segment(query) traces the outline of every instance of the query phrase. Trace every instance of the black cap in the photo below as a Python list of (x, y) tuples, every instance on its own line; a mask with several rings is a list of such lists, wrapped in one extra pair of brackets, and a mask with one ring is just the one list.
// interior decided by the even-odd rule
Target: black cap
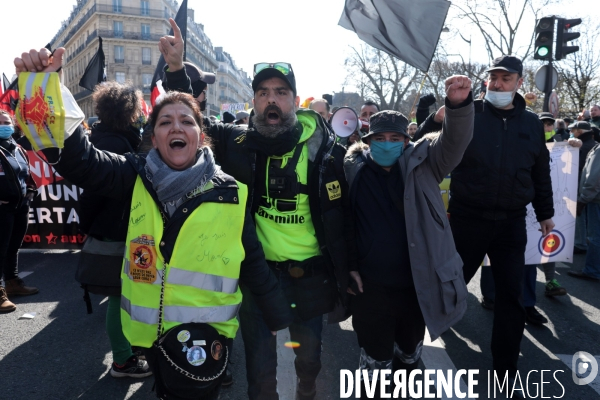
[(225, 111), (222, 116), (222, 122), (225, 123), (233, 123), (235, 120), (235, 116), (231, 113), (229, 111)]
[(369, 122), (369, 132), (362, 138), (366, 138), (374, 134), (388, 132), (400, 133), (410, 138), (407, 132), (407, 129), (409, 121), (403, 114), (397, 111), (389, 110), (383, 110), (371, 116)]
[(518, 73), (521, 77), (523, 74), (523, 68), (522, 61), (518, 58), (514, 56), (506, 55), (497, 58), (493, 60), (492, 65), (485, 71), (488, 72), (495, 70), (504, 70), (511, 73)]
[(279, 78), (287, 82), (294, 94), (295, 98), (297, 94), (295, 78), (293, 71), (290, 65), (290, 71), (286, 76), (280, 71), (274, 68), (266, 68), (262, 70), (257, 74), (254, 77), (252, 84), (253, 91), (256, 92), (258, 85), (263, 81), (275, 77)]
[[(207, 84), (212, 84), (215, 82), (216, 78), (215, 74), (202, 71), (197, 66), (192, 63), (185, 61), (183, 64), (187, 75), (190, 79), (194, 97), (198, 97), (207, 86)], [(166, 73), (163, 73), (163, 86), (167, 91), (171, 90), (168, 86), (167, 76)], [(168, 68), (168, 65), (165, 65), (164, 72), (166, 72)]]
[(572, 124), (568, 126), (569, 131), (570, 130), (575, 129), (579, 129), (584, 131), (588, 131), (592, 130), (592, 128), (590, 124), (586, 121), (577, 121)]
[(545, 120), (550, 120), (554, 123), (555, 119), (552, 113), (548, 112), (543, 112), (539, 114), (538, 115), (540, 120), (544, 121)]

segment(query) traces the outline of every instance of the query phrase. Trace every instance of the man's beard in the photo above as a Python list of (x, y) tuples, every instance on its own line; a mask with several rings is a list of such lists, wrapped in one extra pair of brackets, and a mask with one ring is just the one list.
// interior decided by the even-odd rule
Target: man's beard
[[(275, 105), (268, 105), (262, 114), (255, 114), (252, 118), (253, 125), (258, 133), (267, 138), (274, 138), (282, 134), (291, 130), (297, 124), (297, 118), (294, 109), (287, 113), (283, 113), (279, 107)], [(276, 110), (279, 116), (279, 123), (273, 124), (268, 123), (268, 113)]]

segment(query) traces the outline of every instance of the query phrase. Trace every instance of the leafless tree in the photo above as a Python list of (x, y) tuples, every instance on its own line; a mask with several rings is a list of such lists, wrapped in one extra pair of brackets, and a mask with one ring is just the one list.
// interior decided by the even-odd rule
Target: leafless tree
[(345, 65), (348, 72), (346, 79), (346, 85), (355, 86), (363, 98), (369, 98), (379, 103), (382, 109), (386, 109), (407, 112), (407, 110), (401, 110), (400, 106), (406, 95), (414, 86), (420, 71), (413, 67), (382, 51), (362, 43), (358, 48), (350, 47), (350, 54), (345, 61)]
[(585, 18), (583, 22), (578, 28), (581, 27), (581, 35), (575, 44), (579, 45), (580, 51), (568, 55), (564, 60), (559, 61), (554, 64), (559, 74), (559, 84), (557, 88), (557, 92), (561, 99), (561, 111), (570, 114), (574, 114), (586, 108), (593, 104), (600, 102), (600, 54), (596, 43), (597, 39), (600, 34), (600, 24), (592, 18)]
[[(558, 1), (556, 0), (464, 0), (453, 3), (453, 12), (456, 25), (461, 27), (466, 25), (477, 28), (484, 40), (486, 50), (490, 60), (501, 55), (519, 55), (523, 60), (532, 53), (533, 37), (533, 31), (535, 24), (535, 20), (541, 17), (545, 7)], [(528, 43), (525, 47), (517, 45), (520, 43)]]

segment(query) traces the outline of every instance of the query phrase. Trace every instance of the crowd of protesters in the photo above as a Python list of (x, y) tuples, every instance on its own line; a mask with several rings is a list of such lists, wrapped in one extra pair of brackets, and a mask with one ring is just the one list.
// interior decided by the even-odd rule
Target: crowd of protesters
[[(413, 122), (399, 111), (381, 109), (374, 101), (366, 101), (355, 116), (365, 122), (341, 143), (331, 126), (331, 105), (324, 99), (313, 100), (307, 109), (299, 108), (295, 73), (289, 62), (256, 63), (252, 85), (254, 93), (252, 112), (225, 113), (221, 122), (203, 116), (206, 93), (215, 76), (183, 61), (182, 36), (172, 19), (174, 35), (161, 38), (159, 48), (166, 62), (162, 80), (166, 93), (154, 105), (148, 122), (140, 107), (141, 94), (131, 86), (109, 82), (99, 85), (94, 95), (98, 118), (89, 135), (80, 127), (66, 141), (56, 170), (83, 189), (81, 214), (88, 250), (122, 246), (125, 257), (122, 268), (112, 272), (123, 288), (110, 293), (106, 322), (113, 354), (112, 376), (145, 377), (155, 372), (157, 396), (167, 399), (182, 399), (181, 390), (166, 381), (153, 341), (165, 331), (183, 324), (200, 323), (215, 341), (183, 348), (192, 366), (204, 364), (211, 383), (203, 387), (197, 398), (218, 399), (221, 385), (232, 383), (221, 349), (229, 356), (239, 324), (244, 345), (249, 399), (278, 399), (276, 331), (287, 328), (294, 343), (297, 399), (314, 399), (319, 375), (324, 315), (331, 324), (350, 317), (361, 349), (356, 361), (372, 380), (374, 370), (418, 370), (426, 329), (433, 340), (459, 321), (466, 312), (467, 286), (488, 254), (491, 266), (482, 270), (482, 306), (494, 310), (491, 350), (494, 370), (514, 383), (525, 322), (539, 324), (548, 322), (535, 307), (536, 266), (525, 266), (526, 206), (531, 202), (543, 237), (553, 231), (554, 203), (547, 143), (565, 141), (579, 149), (576, 253), (587, 252), (585, 268), (568, 275), (592, 281), (600, 281), (600, 158), (594, 132), (600, 127), (600, 107), (596, 104), (570, 124), (547, 113), (537, 115), (527, 108), (527, 97), (519, 93), (524, 81), (522, 61), (515, 56), (496, 57), (488, 68), (485, 88), (475, 98), (470, 78), (458, 75), (446, 78), (444, 105), (430, 113), (435, 98), (431, 95), (421, 97)], [(0, 290), (0, 313), (16, 310), (9, 297), (37, 293), (18, 277), (17, 253), (26, 231), (29, 202), (35, 193), (25, 154), (12, 138), (15, 123), (8, 113), (0, 112), (0, 261), (4, 284)], [(15, 59), (17, 71), (55, 72), (61, 68), (63, 50), (41, 50)], [(567, 294), (556, 278), (554, 263), (543, 264), (548, 297)], [(452, 195), (446, 210), (438, 185), (450, 174)], [(139, 273), (145, 250), (150, 252), (149, 273)], [(190, 337), (185, 329), (176, 336), (184, 344)], [(216, 253), (223, 263), (213, 263)]]

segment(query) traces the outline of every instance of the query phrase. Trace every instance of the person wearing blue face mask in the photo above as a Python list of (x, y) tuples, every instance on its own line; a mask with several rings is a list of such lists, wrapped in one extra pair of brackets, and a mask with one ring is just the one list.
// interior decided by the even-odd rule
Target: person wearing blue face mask
[(25, 286), (24, 282), (18, 275), (18, 252), (28, 227), (29, 202), (36, 193), (37, 187), (31, 175), (27, 156), (24, 150), (13, 140), (14, 126), (11, 116), (5, 110), (0, 110), (0, 263), (0, 278), (4, 279), (4, 287), (0, 286), (0, 313), (8, 313), (16, 310), (15, 304), (9, 300), (7, 296), (29, 295), (38, 293), (38, 288)]
[(356, 241), (357, 257), (348, 259), (352, 282), (350, 307), (353, 317), (352, 323), (361, 349), (359, 368), (368, 371), (370, 378), (374, 370), (406, 370), (407, 375), (418, 367), (426, 325), (433, 340), (461, 319), (466, 309), (467, 290), (462, 273), (462, 261), (456, 250), (438, 185), (460, 161), (473, 133), (474, 110), (470, 79), (465, 76), (454, 76), (446, 80), (445, 116), (441, 133), (432, 134), (415, 143), (411, 142), (407, 130), (409, 123), (404, 115), (396, 111), (382, 111), (370, 116), (370, 132), (363, 137), (363, 142), (350, 147), (344, 161), (344, 170), (350, 189), (350, 201)]

